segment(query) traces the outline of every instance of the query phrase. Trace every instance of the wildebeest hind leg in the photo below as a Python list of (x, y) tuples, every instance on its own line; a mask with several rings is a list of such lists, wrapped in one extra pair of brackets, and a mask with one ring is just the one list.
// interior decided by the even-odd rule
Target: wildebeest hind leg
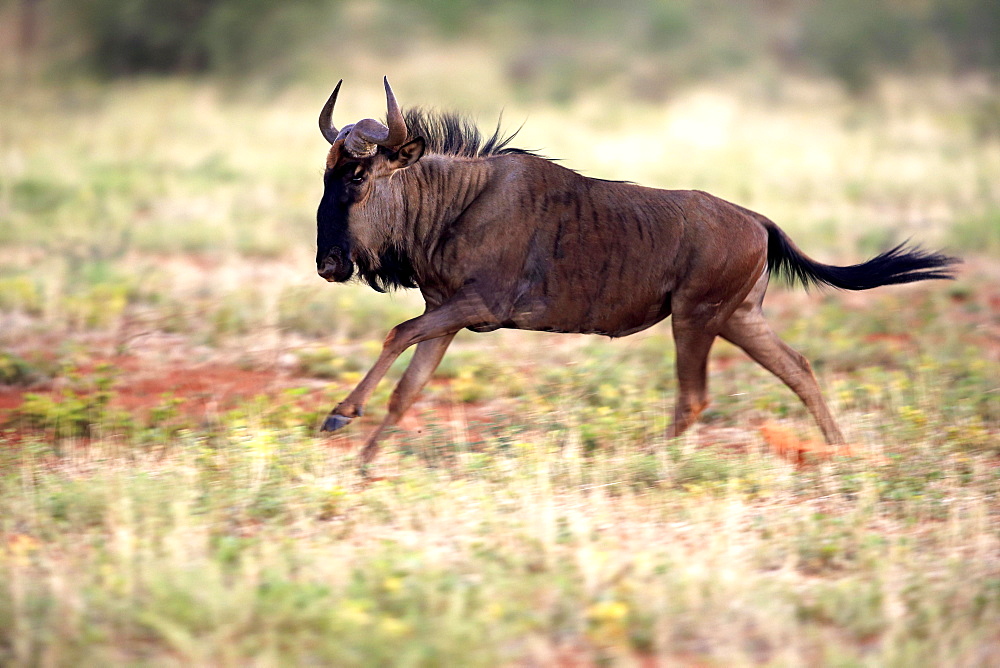
[(765, 320), (758, 303), (748, 301), (741, 305), (723, 327), (721, 336), (741, 348), (753, 359), (780, 379), (795, 392), (813, 416), (829, 444), (838, 445), (846, 442), (825, 402), (808, 360), (781, 340), (773, 331)]
[(380, 439), (386, 429), (396, 424), (413, 403), (439, 364), (455, 334), (454, 333), (420, 342), (409, 365), (391, 395), (388, 406), (388, 413), (381, 423), (368, 437), (359, 457), (361, 467), (365, 466), (372, 461), (378, 452)]
[(676, 370), (678, 389), (673, 421), (667, 433), (670, 438), (678, 436), (688, 428), (708, 405), (707, 384), (707, 361), (715, 336), (705, 330), (701, 323), (694, 322), (675, 316), (672, 324), (676, 350)]

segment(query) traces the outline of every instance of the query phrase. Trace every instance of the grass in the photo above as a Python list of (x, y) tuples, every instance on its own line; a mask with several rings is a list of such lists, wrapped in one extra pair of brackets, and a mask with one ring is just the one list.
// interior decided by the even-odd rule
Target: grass
[[(995, 222), (1000, 203), (1000, 143), (977, 130), (977, 102), (959, 90), (886, 84), (878, 103), (854, 103), (809, 82), (788, 83), (775, 100), (747, 90), (692, 89), (659, 106), (581, 98), (571, 107), (508, 108), (507, 119), (529, 118), (519, 140), (589, 174), (665, 187), (700, 187), (769, 214), (814, 257), (850, 263), (903, 237), (948, 245), (967, 259), (959, 280), (854, 294), (812, 294), (773, 289), (766, 306), (775, 328), (811, 360), (855, 455), (798, 467), (778, 455), (756, 427), (768, 419), (804, 437), (816, 431), (790, 391), (723, 342), (713, 351), (712, 406), (696, 430), (673, 442), (664, 439), (674, 388), (669, 323), (619, 341), (528, 333), (460, 334), (424, 398), (387, 442), (376, 480), (359, 479), (352, 454), (385, 408), (391, 382), (380, 386), (365, 417), (341, 436), (319, 438), (314, 426), (372, 363), (386, 329), (421, 310), (417, 294), (377, 295), (358, 286), (326, 286), (312, 274), (313, 229), (323, 151), (313, 118), (325, 92), (288, 91), (275, 100), (233, 99), (206, 83), (141, 81), (98, 88), (25, 88), (0, 114), (0, 664), (644, 665), (981, 665), (1000, 649), (1000, 356)], [(357, 84), (338, 119), (362, 117), (380, 108), (379, 89)], [(406, 102), (435, 102), (401, 74), (396, 93)]]
[(110, 662), (225, 664), (247, 661), (349, 665), (490, 665), (528, 658), (548, 664), (560, 656), (627, 662), (649, 655), (680, 662), (800, 664), (858, 662), (879, 664), (971, 663), (995, 649), (1000, 606), (995, 499), (1000, 481), (993, 457), (934, 453), (876, 468), (845, 460), (803, 473), (756, 450), (736, 456), (660, 442), (654, 454), (607, 448), (585, 455), (568, 429), (569, 443), (559, 444), (559, 432), (502, 448), (498, 439), (435, 468), (416, 455), (399, 460), (390, 479), (363, 485), (348, 459), (321, 447), (311, 435), (250, 425), (229, 427), (212, 442), (184, 433), (162, 455), (105, 442), (52, 461), (35, 447), (7, 457), (3, 490), (5, 534), (3, 623), (7, 661), (67, 664)]

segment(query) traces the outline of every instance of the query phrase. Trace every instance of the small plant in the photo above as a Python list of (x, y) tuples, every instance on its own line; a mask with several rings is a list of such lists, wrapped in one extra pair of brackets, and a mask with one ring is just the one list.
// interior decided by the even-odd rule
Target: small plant
[(37, 316), (42, 315), (44, 308), (44, 301), (42, 291), (37, 283), (26, 276), (16, 276), (0, 278), (0, 311), (20, 311), (30, 315)]
[(22, 404), (10, 413), (10, 422), (17, 427), (47, 433), (58, 439), (93, 435), (104, 430), (132, 433), (136, 422), (129, 414), (112, 408), (110, 404), (114, 394), (115, 371), (111, 366), (103, 364), (96, 368), (92, 377), (85, 377), (75, 370), (66, 371), (64, 376), (69, 382), (58, 394), (26, 393)]
[(43, 381), (48, 378), (49, 371), (45, 362), (33, 363), (13, 353), (0, 351), (0, 385), (12, 385), (29, 386)]

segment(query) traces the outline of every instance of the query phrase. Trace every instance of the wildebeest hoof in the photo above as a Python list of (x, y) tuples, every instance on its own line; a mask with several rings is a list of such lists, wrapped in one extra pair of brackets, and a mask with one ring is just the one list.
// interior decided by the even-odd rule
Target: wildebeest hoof
[(321, 427), (321, 431), (328, 432), (336, 431), (346, 426), (351, 422), (352, 418), (334, 414), (330, 414), (325, 419)]

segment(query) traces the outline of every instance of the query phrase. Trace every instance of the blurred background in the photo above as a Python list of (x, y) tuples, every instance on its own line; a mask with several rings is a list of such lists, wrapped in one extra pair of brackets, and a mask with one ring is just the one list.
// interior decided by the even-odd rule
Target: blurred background
[[(22, 70), (62, 78), (89, 74), (103, 79), (141, 75), (210, 75), (228, 79), (266, 78), (276, 85), (331, 78), (332, 71), (352, 78), (391, 64), (414, 60), (428, 68), (416, 79), (457, 79), (476, 73), (478, 68), (493, 70), (489, 79), (475, 83), (498, 85), (523, 100), (565, 104), (596, 88), (620, 98), (662, 102), (682, 86), (738, 73), (775, 87), (775, 79), (791, 74), (829, 78), (854, 94), (867, 93), (883, 74), (961, 75), (994, 72), (1000, 64), (1000, 7), (988, 0), (759, 0), (737, 3), (714, 0), (627, 0), (620, 3), (510, 0), (486, 3), (469, 0), (296, 0), (278, 4), (254, 0), (181, 0), (165, 3), (148, 0), (6, 0), (3, 5), (5, 53), (16, 58)], [(467, 57), (459, 60), (442, 56), (460, 53)]]

